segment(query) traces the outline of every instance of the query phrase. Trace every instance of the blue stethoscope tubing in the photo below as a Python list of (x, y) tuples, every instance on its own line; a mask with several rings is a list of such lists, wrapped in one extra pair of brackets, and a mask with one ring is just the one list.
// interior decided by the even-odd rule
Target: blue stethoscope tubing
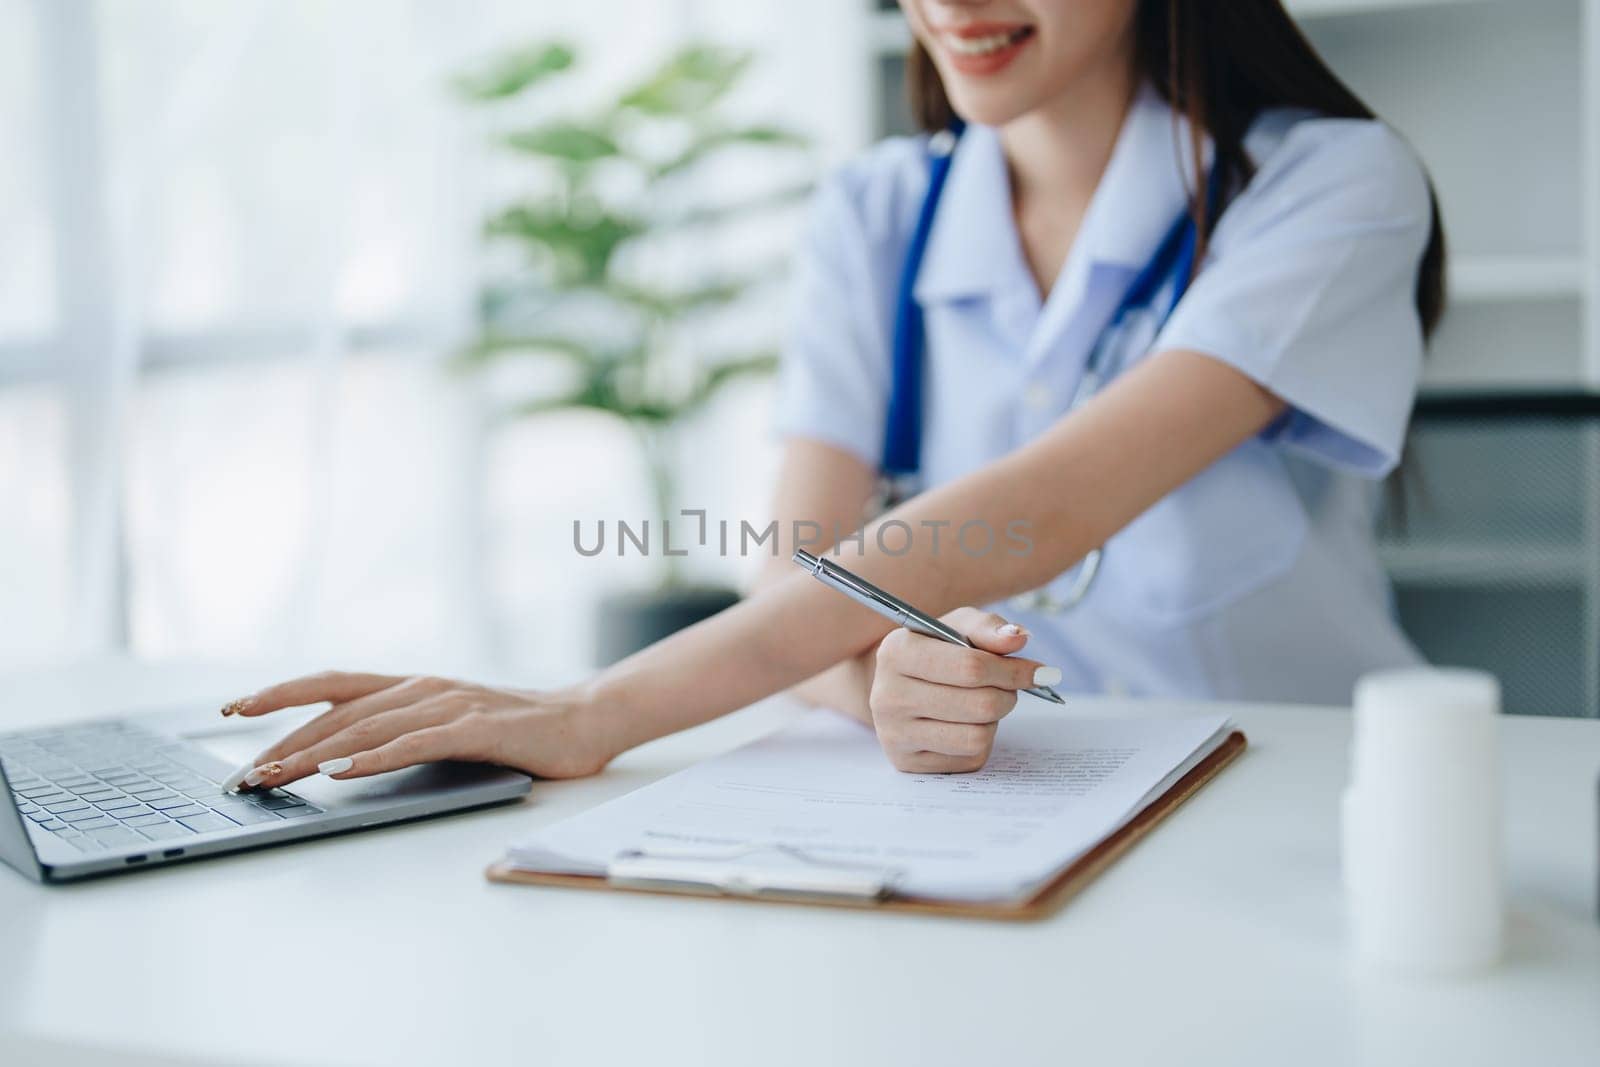
[[(906, 496), (920, 469), (923, 406), (924, 318), (914, 291), (939, 203), (964, 124), (957, 121), (950, 129), (933, 134), (928, 140), (929, 180), (900, 274), (891, 355), (891, 390), (888, 406), (881, 469), (890, 501)], [(1158, 294), (1169, 279), (1173, 282), (1171, 296), (1156, 325), (1158, 330), (1185, 293), (1192, 279), (1199, 233), (1193, 218), (1187, 209), (1175, 219), (1151, 257), (1130, 282), (1095, 343), (1069, 409), (1077, 408), (1117, 371), (1112, 362), (1132, 317), (1151, 308)], [(1051, 598), (1043, 589), (1016, 599), (1019, 606), (1041, 610), (1066, 610), (1083, 599), (1098, 572), (1103, 549), (1097, 547), (1078, 565), (1078, 578), (1063, 598)], [(1206, 216), (1214, 225), (1221, 199), (1222, 168), (1213, 165), (1206, 181)]]

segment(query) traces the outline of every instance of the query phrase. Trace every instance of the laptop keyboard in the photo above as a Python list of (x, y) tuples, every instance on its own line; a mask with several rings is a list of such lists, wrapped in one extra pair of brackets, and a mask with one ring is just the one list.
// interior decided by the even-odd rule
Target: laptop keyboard
[(318, 814), (323, 810), (284, 790), (223, 795), (206, 762), (196, 759), (194, 751), (130, 723), (114, 721), (10, 734), (0, 737), (0, 757), (19, 811), (36, 825), (84, 852), (106, 851), (144, 843), (159, 843), (167, 848), (197, 834), (243, 826), (266, 824)]

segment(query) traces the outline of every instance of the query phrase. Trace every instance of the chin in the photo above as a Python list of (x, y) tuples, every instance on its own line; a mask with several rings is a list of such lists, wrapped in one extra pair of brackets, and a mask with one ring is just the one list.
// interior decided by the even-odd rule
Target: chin
[[(967, 122), (996, 127), (1003, 126), (1029, 111), (1035, 105), (1017, 94), (988, 91), (961, 91), (952, 86), (950, 97), (951, 103), (957, 113)], [(952, 85), (947, 79), (946, 85)]]

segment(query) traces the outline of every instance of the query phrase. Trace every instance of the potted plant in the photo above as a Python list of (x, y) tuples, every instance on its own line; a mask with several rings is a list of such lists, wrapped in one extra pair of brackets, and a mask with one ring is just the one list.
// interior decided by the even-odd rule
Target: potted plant
[[(511, 360), (555, 364), (560, 384), (517, 397), (506, 413), (521, 418), (576, 407), (608, 413), (631, 427), (648, 474), (657, 520), (677, 514), (674, 439), (683, 423), (731, 381), (772, 370), (777, 358), (769, 348), (701, 353), (685, 333), (708, 317), (729, 312), (782, 270), (777, 264), (732, 275), (667, 278), (653, 249), (789, 207), (810, 192), (805, 180), (735, 200), (707, 198), (700, 176), (709, 162), (733, 150), (792, 153), (807, 146), (804, 137), (778, 125), (740, 123), (727, 117), (725, 102), (748, 68), (750, 55), (704, 44), (676, 51), (640, 81), (585, 114), (548, 117), (497, 135), (496, 141), (525, 167), (528, 193), (496, 209), (483, 225), (486, 241), (515, 253), (513, 267), (486, 284), (480, 293), (478, 337), (458, 356), (461, 366), (479, 369)], [(600, 658), (609, 662), (737, 601), (736, 590), (690, 585), (676, 557), (657, 552), (658, 584), (643, 592), (611, 592), (601, 606)], [(567, 44), (551, 43), (516, 50), (457, 80), (457, 89), (468, 101), (503, 108), (576, 68), (577, 55)]]

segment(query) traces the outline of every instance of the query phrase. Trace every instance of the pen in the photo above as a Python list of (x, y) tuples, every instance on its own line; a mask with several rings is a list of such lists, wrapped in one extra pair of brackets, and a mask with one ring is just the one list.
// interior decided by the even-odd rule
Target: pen
[[(977, 647), (960, 632), (868, 582), (837, 563), (823, 559), (803, 549), (796, 549), (791, 560), (803, 567), (821, 582), (897, 624), (922, 635), (970, 648)], [(1057, 704), (1065, 704), (1064, 699), (1049, 686), (1028, 687), (1022, 691)]]

